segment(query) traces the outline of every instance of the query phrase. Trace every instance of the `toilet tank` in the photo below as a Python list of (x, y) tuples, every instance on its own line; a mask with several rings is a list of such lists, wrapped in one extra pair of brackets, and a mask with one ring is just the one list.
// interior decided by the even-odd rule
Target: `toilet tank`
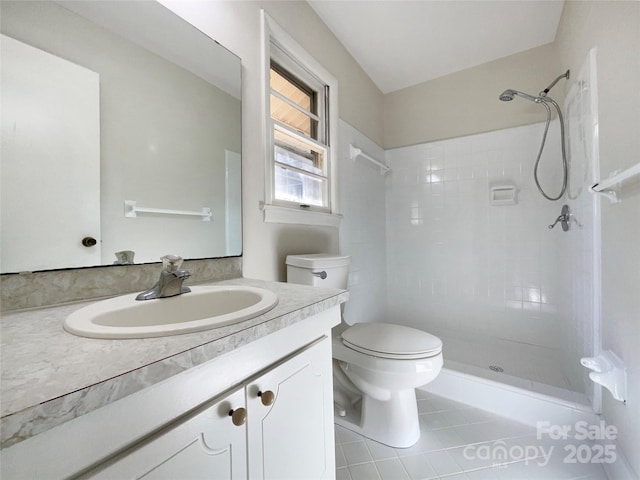
[(286, 257), (287, 271), (287, 282), (321, 287), (347, 289), (350, 260), (350, 256), (342, 256), (327, 254), (304, 254), (302, 255), (290, 255)]

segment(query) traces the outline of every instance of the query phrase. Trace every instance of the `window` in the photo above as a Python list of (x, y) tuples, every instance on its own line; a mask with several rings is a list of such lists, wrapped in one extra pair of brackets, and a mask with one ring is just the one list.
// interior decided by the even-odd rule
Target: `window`
[(332, 132), (336, 130), (337, 114), (336, 110), (337, 82), (275, 23), (263, 12), (265, 29), (265, 82), (266, 176), (265, 221), (334, 225), (338, 224), (335, 180), (335, 147), (331, 144)]
[(274, 151), (274, 200), (288, 202), (300, 206), (329, 208), (327, 159), (325, 139), (327, 136), (325, 131), (327, 124), (319, 113), (318, 103), (324, 104), (325, 87), (317, 81), (313, 86), (308, 85), (271, 59), (270, 72), (270, 115), (271, 119)]

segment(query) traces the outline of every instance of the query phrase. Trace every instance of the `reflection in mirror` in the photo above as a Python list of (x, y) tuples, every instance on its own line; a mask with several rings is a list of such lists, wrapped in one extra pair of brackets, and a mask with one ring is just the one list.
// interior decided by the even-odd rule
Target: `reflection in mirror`
[(156, 262), (163, 254), (174, 253), (190, 259), (241, 255), (241, 104), (240, 59), (155, 1), (92, 2), (80, 1), (1, 1), (2, 97), (1, 273), (101, 265)]

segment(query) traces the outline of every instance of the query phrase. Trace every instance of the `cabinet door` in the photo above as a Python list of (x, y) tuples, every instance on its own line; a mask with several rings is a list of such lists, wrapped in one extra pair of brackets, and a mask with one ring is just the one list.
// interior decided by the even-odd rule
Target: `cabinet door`
[(250, 479), (284, 480), (289, 479), (296, 480), (325, 479), (334, 478), (335, 472), (331, 355), (329, 339), (325, 338), (286, 362), (276, 367), (247, 385), (249, 472)]
[(240, 389), (221, 400), (203, 407), (183, 421), (177, 421), (156, 434), (145, 440), (89, 473), (83, 478), (102, 478), (106, 479), (125, 478), (140, 478), (158, 480), (223, 479), (238, 480), (247, 478), (246, 455), (246, 422), (237, 427), (233, 422), (240, 423), (239, 416), (231, 417), (229, 411), (244, 408), (244, 390)]

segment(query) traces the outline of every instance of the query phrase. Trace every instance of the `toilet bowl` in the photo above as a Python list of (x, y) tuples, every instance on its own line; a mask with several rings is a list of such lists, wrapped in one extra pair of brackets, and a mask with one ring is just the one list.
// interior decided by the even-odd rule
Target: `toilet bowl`
[(337, 423), (357, 431), (363, 435), (384, 444), (398, 448), (405, 448), (414, 445), (420, 437), (420, 433), (415, 388), (425, 385), (436, 378), (443, 366), (442, 343), (437, 337), (415, 329), (392, 324), (370, 323), (360, 323), (350, 327), (344, 323), (334, 329), (332, 341), (334, 364), (334, 399), (336, 403)]
[[(430, 334), (413, 328), (387, 323), (356, 323), (350, 327), (344, 320), (332, 330), (332, 342), (334, 370), (334, 381), (335, 423), (389, 446), (405, 449), (415, 444), (420, 436), (420, 432), (415, 389), (434, 380), (440, 372), (443, 362), (441, 340)], [(321, 254), (287, 256), (287, 281), (294, 283), (346, 289), (350, 258)]]

